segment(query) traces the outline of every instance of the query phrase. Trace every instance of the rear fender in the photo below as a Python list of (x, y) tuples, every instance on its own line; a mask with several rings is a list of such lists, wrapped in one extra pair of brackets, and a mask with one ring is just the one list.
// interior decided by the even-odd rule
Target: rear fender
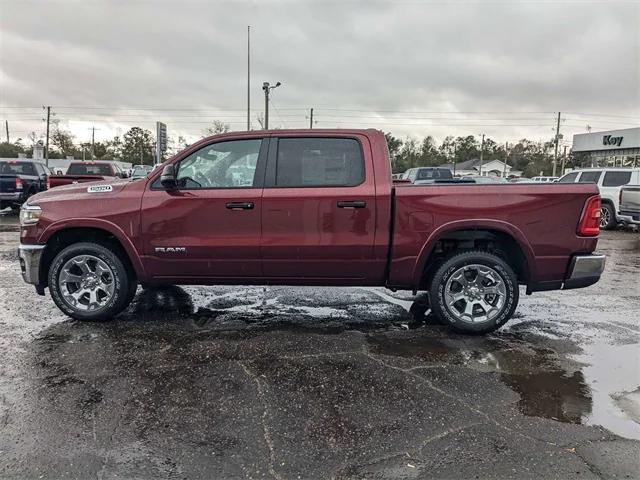
[(438, 240), (451, 233), (463, 230), (491, 230), (501, 232), (514, 238), (519, 245), (525, 257), (530, 278), (536, 278), (536, 268), (534, 251), (522, 231), (512, 224), (498, 220), (486, 219), (468, 219), (466, 220), (459, 220), (447, 223), (439, 227), (431, 233), (425, 242), (419, 254), (414, 268), (412, 277), (415, 288), (420, 285), (427, 261), (434, 249)]

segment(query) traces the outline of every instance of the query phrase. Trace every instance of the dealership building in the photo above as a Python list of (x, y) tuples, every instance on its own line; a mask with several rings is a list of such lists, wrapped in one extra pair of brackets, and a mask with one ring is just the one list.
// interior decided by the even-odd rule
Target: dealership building
[(582, 166), (602, 167), (609, 166), (640, 166), (640, 127), (625, 129), (577, 134), (573, 136), (573, 145), (572, 150), (573, 154), (581, 160)]

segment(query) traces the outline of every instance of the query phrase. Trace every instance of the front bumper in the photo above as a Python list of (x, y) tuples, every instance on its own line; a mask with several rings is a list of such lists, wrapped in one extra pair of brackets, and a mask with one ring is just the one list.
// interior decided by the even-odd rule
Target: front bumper
[(25, 245), (21, 244), (19, 247), (19, 261), (22, 275), (24, 282), (38, 286), (42, 284), (40, 277), (40, 264), (45, 245)]
[(598, 282), (604, 270), (606, 256), (601, 254), (587, 254), (585, 255), (575, 255), (571, 260), (564, 283), (563, 289), (570, 289), (586, 287)]

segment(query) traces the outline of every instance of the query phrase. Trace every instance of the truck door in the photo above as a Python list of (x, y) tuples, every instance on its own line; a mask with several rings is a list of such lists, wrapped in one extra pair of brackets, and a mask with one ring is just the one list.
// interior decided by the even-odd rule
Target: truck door
[(260, 244), (262, 201), (262, 185), (269, 139), (255, 138), (233, 139), (209, 144), (193, 152), (175, 164), (177, 170), (178, 190), (168, 192), (161, 186), (159, 177), (148, 186), (143, 198), (141, 213), (142, 232), (145, 267), (152, 277), (182, 277), (226, 279), (244, 279), (261, 276)]
[(262, 213), (262, 251), (264, 276), (285, 283), (302, 283), (321, 284), (330, 278), (344, 284), (365, 284), (379, 278), (383, 268), (373, 260), (376, 208), (376, 194), (371, 151), (367, 137), (310, 136), (272, 138), (267, 165)]

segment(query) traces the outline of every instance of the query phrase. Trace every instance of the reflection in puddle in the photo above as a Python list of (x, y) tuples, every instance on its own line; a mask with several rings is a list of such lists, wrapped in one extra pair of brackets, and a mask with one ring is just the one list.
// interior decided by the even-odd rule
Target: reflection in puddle
[[(348, 330), (363, 331), (372, 354), (421, 359), (424, 363), (445, 368), (450, 365), (461, 366), (480, 372), (494, 373), (500, 381), (520, 396), (518, 407), (525, 415), (543, 417), (566, 423), (601, 425), (619, 434), (632, 438), (640, 438), (640, 426), (624, 416), (611, 397), (619, 385), (594, 385), (587, 372), (610, 367), (612, 351), (607, 350), (606, 354), (579, 356), (574, 361), (566, 350), (558, 352), (559, 342), (575, 345), (557, 334), (561, 331), (537, 323), (521, 322), (502, 334), (479, 337), (456, 335), (441, 327), (425, 329), (425, 325), (438, 324), (429, 313), (428, 298), (423, 295), (410, 300), (396, 298), (373, 289), (324, 289), (235, 287), (211, 287), (207, 288), (167, 286), (140, 290), (131, 307), (120, 318), (131, 321), (148, 321), (181, 322), (199, 328), (230, 331), (256, 331), (307, 329), (316, 333), (337, 334)], [(637, 366), (630, 365), (622, 372), (615, 372), (616, 379), (623, 375), (637, 379)], [(631, 343), (625, 355), (632, 357), (638, 346)], [(624, 387), (629, 391), (636, 387), (632, 381)], [(401, 331), (419, 329), (414, 332)]]

